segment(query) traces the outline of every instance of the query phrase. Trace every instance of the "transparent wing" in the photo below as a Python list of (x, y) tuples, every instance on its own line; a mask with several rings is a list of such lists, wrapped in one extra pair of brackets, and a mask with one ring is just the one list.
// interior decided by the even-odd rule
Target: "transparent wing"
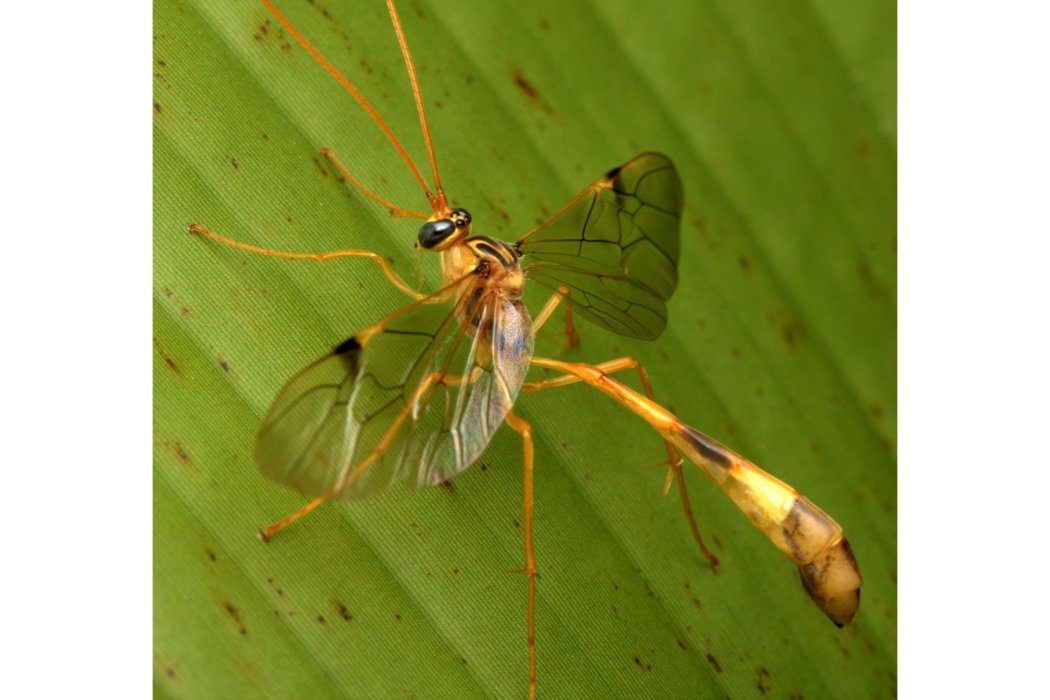
[(401, 480), (416, 488), (440, 483), (466, 468), (480, 455), (513, 404), (524, 378), (532, 350), (531, 321), (520, 302), (505, 302), (495, 295), (486, 295), (478, 281), (471, 277), (461, 285), (451, 310), (447, 304), (417, 303), (348, 339), (329, 354), (301, 371), (279, 392), (259, 429), (254, 457), (264, 475), (312, 497), (351, 499), (376, 493)]
[(647, 152), (608, 173), (578, 195), (554, 217), (518, 241), (517, 247), (526, 260), (524, 269), (528, 278), (553, 290), (564, 284), (570, 288), (573, 312), (618, 334), (646, 339), (656, 338), (664, 330), (667, 315), (665, 302), (676, 288), (683, 198), (682, 185), (675, 166), (665, 155)]
[(413, 434), (403, 461), (408, 482), (416, 488), (440, 483), (470, 466), (482, 453), (512, 407), (528, 370), (533, 348), (531, 320), (521, 300), (506, 300), (496, 293), (488, 293), (467, 307), (470, 326), (477, 330), (469, 334), (471, 346), (452, 362), (458, 372), (447, 377), (440, 389), (429, 393), (425, 412), (419, 410)]

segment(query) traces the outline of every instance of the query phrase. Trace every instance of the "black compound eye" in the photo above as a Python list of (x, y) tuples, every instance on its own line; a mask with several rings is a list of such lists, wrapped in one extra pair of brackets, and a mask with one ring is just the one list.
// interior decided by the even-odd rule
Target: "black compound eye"
[(430, 249), (438, 245), (446, 239), (456, 231), (456, 224), (450, 219), (439, 219), (441, 220), (431, 221), (426, 223), (421, 226), (418, 236), (418, 242), (421, 247), (426, 249)]
[(469, 230), (472, 220), (470, 213), (464, 209), (457, 209), (452, 211), (451, 218), (452, 220), (458, 228)]

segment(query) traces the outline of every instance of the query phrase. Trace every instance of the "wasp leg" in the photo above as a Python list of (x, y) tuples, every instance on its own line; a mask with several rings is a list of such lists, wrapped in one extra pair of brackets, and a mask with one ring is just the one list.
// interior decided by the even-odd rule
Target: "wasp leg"
[(536, 694), (535, 606), (535, 581), (537, 574), (533, 543), (533, 447), (531, 424), (512, 413), (508, 413), (505, 419), (507, 424), (521, 435), (523, 443), (523, 504), (525, 568), (523, 572), (527, 579), (527, 641), (529, 661), (529, 699), (535, 700)]
[(321, 262), (340, 257), (363, 257), (371, 259), (378, 265), (385, 276), (393, 285), (406, 294), (417, 300), (422, 299), (426, 296), (412, 288), (395, 272), (385, 258), (374, 252), (362, 250), (341, 250), (318, 253), (301, 253), (277, 251), (243, 243), (233, 240), (211, 231), (198, 224), (192, 224), (189, 228), (190, 234), (199, 234), (235, 248), (271, 257), (311, 260)]
[[(533, 320), (533, 332), (538, 332), (543, 325), (547, 322), (559, 304), (564, 300), (568, 300), (571, 295), (569, 287), (563, 283), (558, 289), (548, 300)], [(563, 334), (566, 340), (561, 352), (570, 350), (578, 345), (580, 339), (572, 320), (571, 306), (565, 304), (565, 325)]]
[(862, 577), (859, 567), (841, 527), (831, 518), (793, 488), (720, 443), (685, 424), (659, 404), (612, 378), (598, 366), (533, 357), (532, 365), (572, 375), (609, 396), (644, 419), (663, 437), (706, 474), (729, 496), (756, 528), (762, 531), (779, 550), (798, 565), (803, 585), (813, 601), (836, 625), (841, 626), (851, 621), (859, 608)]
[[(665, 495), (673, 481), (677, 483), (683, 509), (693, 537), (697, 544), (703, 557), (707, 559), (714, 571), (719, 571), (719, 560), (706, 546), (696, 523), (687, 493), (684, 475), (681, 468), (683, 461), (675, 447), (665, 437), (663, 441), (668, 454), (669, 469), (664, 488)], [(632, 369), (637, 371), (646, 394), (651, 401), (656, 401), (647, 372), (638, 360), (632, 357), (623, 357), (599, 364), (594, 367), (606, 374)], [(544, 389), (565, 386), (585, 381), (581, 377), (571, 374), (565, 374), (561, 376), (524, 384), (521, 390), (525, 392), (536, 392)]]

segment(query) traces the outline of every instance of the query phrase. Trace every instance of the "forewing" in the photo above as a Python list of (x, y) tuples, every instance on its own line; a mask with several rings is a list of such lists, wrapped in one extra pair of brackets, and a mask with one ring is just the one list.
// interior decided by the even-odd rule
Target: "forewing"
[(525, 378), (533, 350), (532, 322), (521, 300), (506, 299), (494, 292), (479, 300), (470, 325), (476, 327), (471, 347), (457, 355), (459, 373), (451, 376), (439, 390), (445, 393), (436, 396), (446, 401), (441, 411), (434, 406), (419, 418), (405, 463), (409, 483), (417, 487), (424, 487), (445, 481), (472, 464), (482, 453), (512, 407)]
[(257, 434), (255, 457), (265, 476), (314, 497), (350, 499), (374, 494), (403, 479), (413, 486), (436, 484), (467, 467), (481, 453), (509, 409), (524, 376), (509, 383), (496, 380), (492, 360), (486, 360), (484, 339), (471, 324), (461, 324), (462, 317), (497, 317), (493, 300), (483, 299), (479, 288), (469, 279), (451, 308), (445, 304), (418, 304), (354, 336), (331, 353), (300, 372), (278, 393)]
[(673, 163), (663, 154), (645, 153), (606, 174), (571, 201), (562, 211), (516, 243), (525, 261), (526, 277), (553, 290), (564, 284), (570, 289), (569, 301), (575, 313), (618, 334), (646, 339), (656, 338), (666, 325), (666, 303), (676, 287), (683, 195), (681, 182)]

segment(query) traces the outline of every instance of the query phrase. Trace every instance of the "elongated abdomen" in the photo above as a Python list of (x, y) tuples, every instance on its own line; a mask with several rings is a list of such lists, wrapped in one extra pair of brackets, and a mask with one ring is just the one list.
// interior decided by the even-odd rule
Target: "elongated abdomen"
[(686, 458), (695, 463), (723, 489), (756, 527), (766, 534), (776, 547), (798, 565), (803, 584), (812, 599), (839, 627), (851, 621), (859, 606), (862, 580), (859, 568), (840, 526), (819, 508), (791, 487), (709, 437), (681, 423), (670, 425), (665, 433)]

